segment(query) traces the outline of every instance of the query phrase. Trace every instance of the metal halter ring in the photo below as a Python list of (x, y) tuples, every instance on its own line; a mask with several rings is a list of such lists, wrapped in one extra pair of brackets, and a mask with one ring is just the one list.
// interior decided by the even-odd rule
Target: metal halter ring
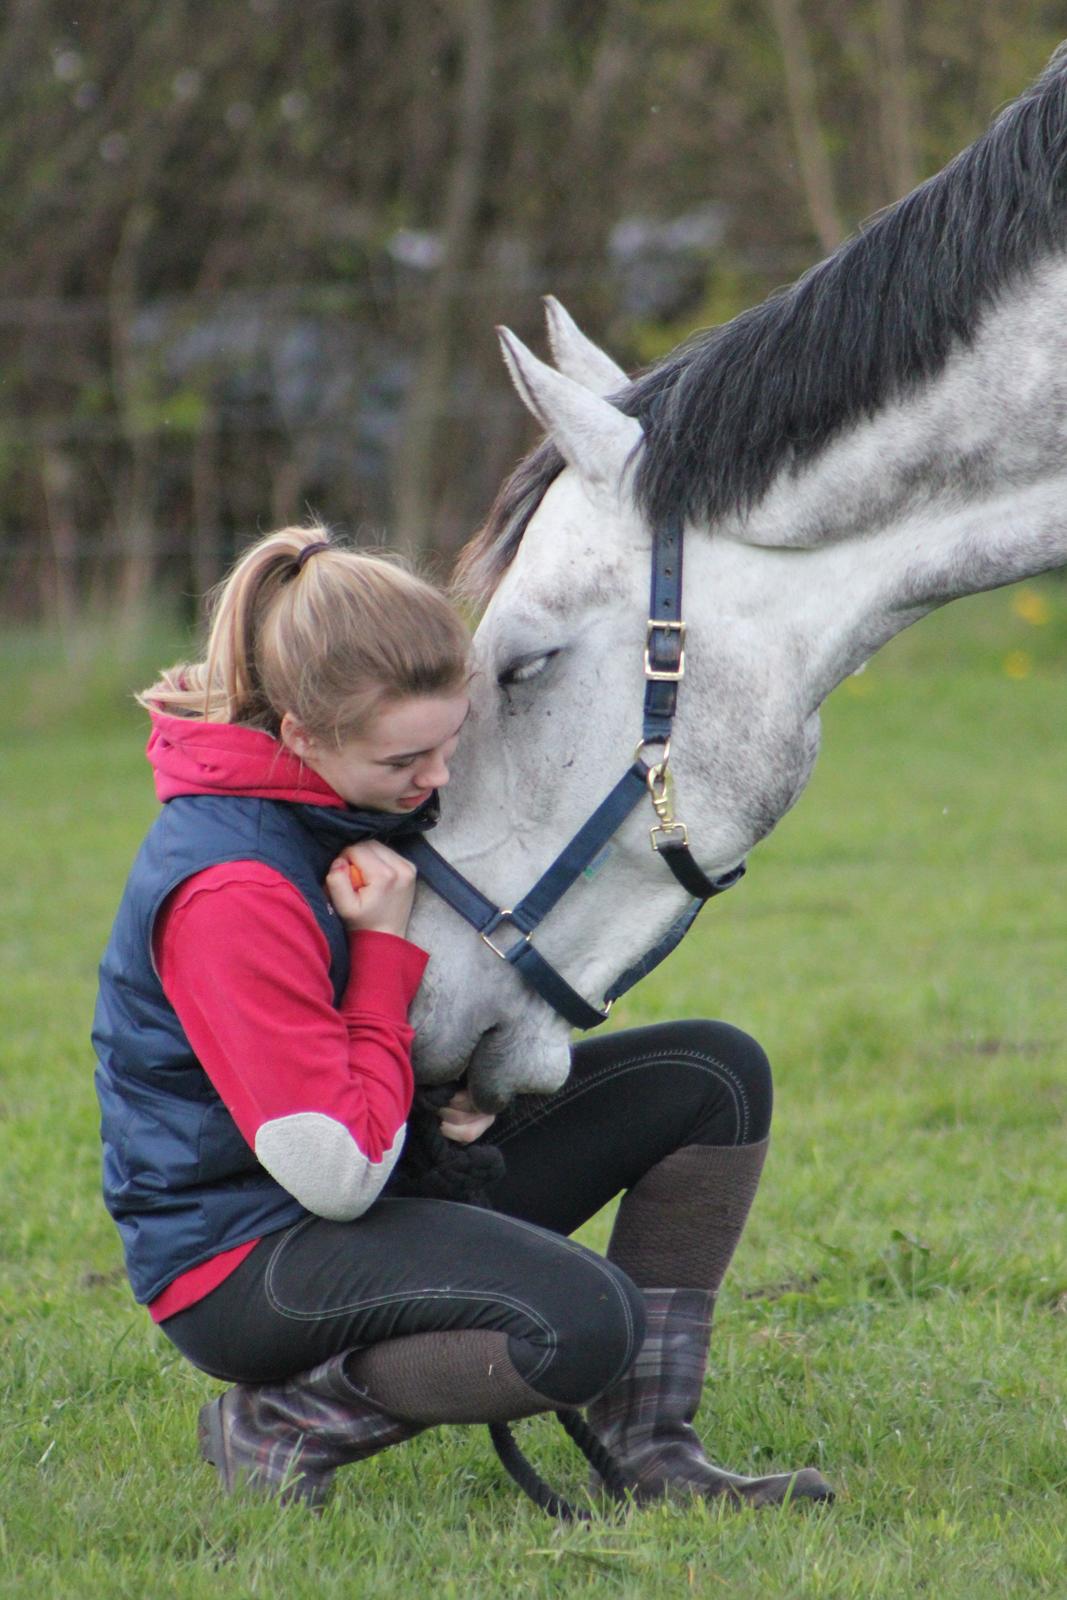
[(532, 935), (515, 926), (515, 931), (521, 935), (521, 939), (507, 950), (501, 948), (494, 943), (491, 936), (503, 922), (511, 920), (512, 916), (512, 908), (500, 910), (479, 935), (482, 941), (492, 951), (502, 959), (508, 960), (512, 950), (517, 949), (519, 943), (532, 944)]
[(642, 738), (635, 747), (633, 760), (644, 759), (642, 753), (649, 745), (663, 744), (663, 753), (658, 763), (650, 764), (662, 768), (666, 767), (669, 761), (671, 740), (669, 734), (663, 737)]

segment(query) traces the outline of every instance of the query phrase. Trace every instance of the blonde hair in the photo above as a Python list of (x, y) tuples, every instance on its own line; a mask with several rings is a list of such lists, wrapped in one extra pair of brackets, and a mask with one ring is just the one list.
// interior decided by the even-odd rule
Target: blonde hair
[(381, 704), (409, 695), (457, 693), (466, 684), (469, 637), (464, 623), (443, 595), (392, 558), (350, 550), (331, 539), (323, 526), (287, 527), (255, 542), (209, 597), (209, 633), (205, 661), (174, 665), (136, 699), (149, 709), (209, 720), (244, 724), (277, 735), (285, 712), (291, 713), (313, 739), (340, 742), (361, 732)]

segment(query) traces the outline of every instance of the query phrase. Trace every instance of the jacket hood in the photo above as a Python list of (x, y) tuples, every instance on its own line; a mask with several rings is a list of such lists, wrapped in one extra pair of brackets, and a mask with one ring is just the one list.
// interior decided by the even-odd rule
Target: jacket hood
[(395, 814), (354, 809), (324, 780), (278, 740), (265, 732), (234, 724), (206, 722), (154, 711), (146, 752), (154, 774), (157, 796), (162, 803), (184, 796), (238, 797), (288, 803), (324, 849), (335, 851), (366, 838), (384, 839), (394, 844), (434, 827), (439, 815), (439, 800), (436, 790), (415, 812)]
[(182, 795), (234, 795), (346, 809), (346, 802), (324, 780), (278, 740), (262, 731), (235, 724), (202, 721), (154, 711), (146, 753), (153, 770), (157, 796), (162, 803)]

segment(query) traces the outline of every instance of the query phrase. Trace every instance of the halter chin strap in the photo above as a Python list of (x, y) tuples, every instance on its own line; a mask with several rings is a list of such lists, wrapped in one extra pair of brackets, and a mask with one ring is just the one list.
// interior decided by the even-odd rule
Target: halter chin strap
[[(686, 825), (675, 817), (669, 761), (671, 732), (679, 684), (685, 672), (685, 624), (681, 617), (683, 529), (680, 519), (653, 534), (650, 605), (644, 656), (645, 688), (642, 737), (633, 763), (527, 894), (510, 909), (495, 905), (420, 835), (396, 845), (416, 867), (420, 877), (475, 929), (491, 950), (519, 972), (526, 982), (573, 1026), (586, 1031), (605, 1020), (614, 1001), (660, 963), (686, 934), (705, 902), (736, 884), (745, 873), (745, 862), (713, 880), (706, 875), (689, 851)], [(690, 904), (656, 944), (614, 981), (600, 1009), (584, 999), (536, 949), (531, 935), (564, 894), (596, 860), (620, 826), (645, 796), (649, 796), (657, 819), (650, 831), (651, 845), (692, 898)], [(521, 936), (506, 947), (493, 936), (507, 923)], [(659, 761), (647, 763), (642, 752), (655, 745), (663, 746)]]

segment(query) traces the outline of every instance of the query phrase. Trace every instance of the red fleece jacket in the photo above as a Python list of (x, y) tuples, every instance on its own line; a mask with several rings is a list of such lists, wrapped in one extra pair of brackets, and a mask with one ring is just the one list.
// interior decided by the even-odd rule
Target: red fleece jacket
[[(327, 941), (301, 892), (277, 871), (258, 862), (218, 864), (185, 880), (169, 896), (156, 919), (152, 950), (163, 987), (195, 1054), (244, 1137), (280, 1182), (289, 1162), (308, 1164), (309, 1140), (326, 1133), (325, 1159), (336, 1156), (339, 1137), (343, 1163), (359, 1162), (363, 1192), (373, 1198), (399, 1149), (413, 1091), (407, 1013), (425, 968), (426, 954), (409, 942), (386, 933), (358, 931), (349, 935), (351, 974), (339, 1007), (334, 1007)], [(160, 801), (187, 794), (229, 794), (343, 807), (343, 799), (270, 735), (248, 728), (155, 714), (148, 749)], [(251, 1241), (211, 1259), (174, 1280), (148, 1308), (159, 1322), (196, 1302), (227, 1277), (258, 1241)]]

